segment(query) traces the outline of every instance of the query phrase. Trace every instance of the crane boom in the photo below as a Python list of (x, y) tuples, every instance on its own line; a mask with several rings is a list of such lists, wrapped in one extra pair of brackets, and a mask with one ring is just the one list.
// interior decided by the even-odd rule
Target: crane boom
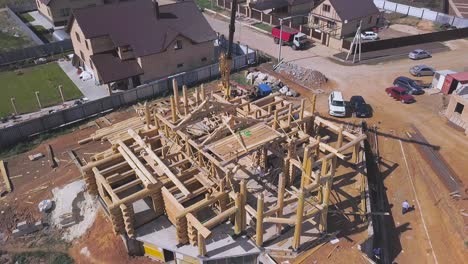
[(225, 99), (229, 99), (231, 95), (230, 82), (230, 75), (232, 59), (232, 55), (233, 43), (235, 28), (235, 19), (237, 11), (237, 0), (233, 0), (232, 5), (230, 21), (229, 28), (228, 47), (227, 54), (221, 52), (220, 59), (220, 71), (222, 79), (221, 88), (223, 90)]

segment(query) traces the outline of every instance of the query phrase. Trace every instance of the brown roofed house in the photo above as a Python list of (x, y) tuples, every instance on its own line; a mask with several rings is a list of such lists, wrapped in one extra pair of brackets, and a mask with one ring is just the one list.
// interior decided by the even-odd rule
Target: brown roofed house
[(87, 7), (92, 6), (101, 5), (110, 1), (111, 0), (36, 0), (36, 3), (39, 13), (52, 23), (55, 26), (62, 26), (66, 24), (70, 16), (73, 9)]
[[(319, 29), (313, 32), (313, 38), (317, 38), (322, 41), (323, 44), (329, 45), (330, 36), (336, 39), (354, 35), (362, 20), (361, 30), (363, 31), (376, 26), (380, 12), (372, 0), (324, 0), (317, 5), (312, 11), (309, 16), (309, 23), (314, 28)], [(321, 32), (318, 35), (317, 32)]]
[(214, 60), (214, 48), (213, 41), (217, 38), (215, 33), (193, 1), (181, 2), (159, 6), (158, 2), (149, 0), (131, 1), (80, 9), (74, 11), (68, 27), (75, 52), (75, 60), (86, 69), (93, 72), (96, 80), (101, 84), (112, 84), (116, 83), (130, 88), (175, 74), (211, 64)]

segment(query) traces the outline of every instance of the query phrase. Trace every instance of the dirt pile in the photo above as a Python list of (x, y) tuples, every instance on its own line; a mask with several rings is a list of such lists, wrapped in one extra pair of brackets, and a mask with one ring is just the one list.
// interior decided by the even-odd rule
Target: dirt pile
[(281, 63), (276, 69), (276, 71), (282, 73), (287, 74), (293, 77), (297, 82), (306, 87), (314, 89), (319, 88), (325, 84), (328, 80), (326, 76), (320, 72), (312, 69), (307, 69), (297, 65), (288, 63)]

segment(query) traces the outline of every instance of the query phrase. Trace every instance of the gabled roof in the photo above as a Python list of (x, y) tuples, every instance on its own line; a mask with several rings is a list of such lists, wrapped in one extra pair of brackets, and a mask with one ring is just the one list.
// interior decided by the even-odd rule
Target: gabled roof
[(188, 39), (194, 43), (200, 43), (216, 39), (215, 33), (194, 2), (190, 1), (159, 6), (159, 19), (156, 14), (157, 12), (151, 0), (138, 0), (104, 5), (74, 10), (72, 20), (69, 26), (70, 28), (74, 20), (78, 23), (86, 39), (104, 36), (109, 36), (116, 47), (130, 45), (137, 57), (163, 52), (175, 38), (180, 35)]
[(117, 54), (107, 53), (102, 53), (100, 54), (96, 54), (91, 56), (92, 61), (98, 72), (100, 76), (103, 83), (108, 83), (117, 81), (129, 78), (135, 76), (143, 74), (144, 72), (135, 59), (121, 61)]
[(377, 8), (372, 0), (329, 0), (331, 4), (343, 22), (346, 20), (350, 21), (353, 20), (366, 17), (370, 15), (377, 14), (381, 11)]

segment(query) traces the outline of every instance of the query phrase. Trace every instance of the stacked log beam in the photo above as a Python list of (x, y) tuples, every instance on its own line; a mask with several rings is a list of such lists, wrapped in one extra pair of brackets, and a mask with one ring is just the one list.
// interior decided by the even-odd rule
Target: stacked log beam
[(133, 205), (131, 204), (122, 204), (121, 203), (120, 208), (122, 212), (123, 220), (125, 226), (125, 230), (127, 234), (130, 238), (134, 238), (135, 236), (134, 223), (134, 212)]

